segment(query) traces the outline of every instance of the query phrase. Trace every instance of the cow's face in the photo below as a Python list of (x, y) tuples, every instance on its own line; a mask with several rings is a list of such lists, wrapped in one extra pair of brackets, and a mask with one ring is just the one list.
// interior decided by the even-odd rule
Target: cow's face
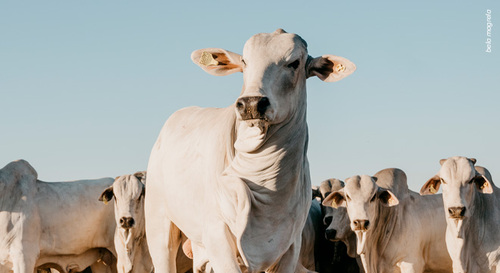
[[(323, 222), (326, 227), (325, 234), (325, 239), (333, 241), (338, 241), (340, 240), (345, 242), (350, 234), (352, 234), (352, 231), (349, 226), (350, 224), (348, 215), (345, 207), (338, 207), (336, 208), (332, 207), (331, 204), (323, 205), (323, 216), (324, 214)], [(322, 182), (319, 188), (320, 197), (322, 202), (326, 199), (331, 192), (341, 190), (344, 186), (344, 182), (340, 180), (336, 179), (329, 179)]]
[(365, 232), (372, 228), (372, 223), (374, 223), (377, 217), (378, 207), (381, 204), (385, 206), (394, 206), (398, 204), (398, 200), (391, 191), (381, 188), (376, 185), (376, 177), (364, 175), (362, 176), (354, 176), (346, 180), (346, 184), (344, 188), (338, 191), (332, 192), (325, 200), (323, 204), (335, 207), (346, 207), (350, 222), (351, 229), (356, 233), (357, 239), (357, 248), (358, 254), (362, 254), (364, 251), (365, 240), (366, 240)]
[(492, 186), (487, 177), (483, 174), (477, 171), (474, 165), (476, 160), (472, 158), (460, 157), (453, 157), (440, 160), (441, 168), (438, 174), (425, 183), (421, 190), (421, 194), (433, 194), (437, 192), (440, 186), (442, 186), (443, 194), (443, 200), (445, 212), (449, 223), (451, 222), (456, 228), (456, 231), (459, 232), (464, 219), (470, 216), (470, 207), (476, 192), (483, 193), (492, 193)]
[(243, 132), (252, 144), (258, 143), (265, 138), (269, 126), (285, 123), (296, 116), (305, 116), (306, 106), (305, 81), (308, 77), (316, 76), (325, 81), (337, 81), (351, 74), (356, 69), (355, 65), (345, 58), (329, 55), (313, 58), (308, 55), (306, 42), (299, 35), (287, 33), (281, 28), (272, 33), (263, 33), (255, 35), (246, 42), (243, 52), (243, 56), (221, 49), (210, 48), (198, 50), (192, 53), (192, 60), (210, 74), (217, 75), (227, 75), (236, 72), (244, 72), (244, 84), (240, 96), (235, 103), (236, 114), (241, 123), (238, 133)]
[(136, 227), (144, 222), (144, 200), (145, 188), (144, 183), (146, 175), (146, 172), (139, 172), (133, 175), (125, 175), (117, 177), (112, 186), (107, 188), (100, 196), (99, 200), (108, 203), (114, 196), (115, 204), (115, 218), (117, 226), (120, 230), (120, 234), (123, 238), (126, 244), (130, 239), (131, 234), (130, 230)]

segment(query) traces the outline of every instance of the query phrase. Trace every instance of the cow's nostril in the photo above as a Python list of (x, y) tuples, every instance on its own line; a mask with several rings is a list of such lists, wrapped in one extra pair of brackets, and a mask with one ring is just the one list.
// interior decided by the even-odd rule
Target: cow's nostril
[(265, 113), (267, 109), (270, 105), (269, 99), (266, 97), (262, 97), (259, 101), (257, 106), (257, 110), (260, 114), (264, 114)]
[(121, 225), (123, 225), (125, 221), (124, 218), (120, 218), (119, 222), (120, 222)]
[(367, 219), (366, 222), (364, 224), (364, 228), (367, 229), (368, 229), (370, 223)]

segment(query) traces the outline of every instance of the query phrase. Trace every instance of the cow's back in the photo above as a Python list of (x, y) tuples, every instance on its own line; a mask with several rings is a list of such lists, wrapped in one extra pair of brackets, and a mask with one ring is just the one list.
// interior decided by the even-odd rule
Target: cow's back
[(104, 178), (93, 180), (84, 180), (69, 182), (47, 182), (37, 181), (37, 189), (36, 200), (41, 220), (41, 225), (42, 231), (40, 241), (41, 254), (46, 255), (69, 254), (78, 254), (83, 252), (90, 248), (95, 248), (99, 247), (108, 248), (113, 248), (113, 237), (115, 226), (114, 209), (112, 204), (105, 205), (97, 199), (105, 189), (113, 184), (114, 179), (110, 178)]

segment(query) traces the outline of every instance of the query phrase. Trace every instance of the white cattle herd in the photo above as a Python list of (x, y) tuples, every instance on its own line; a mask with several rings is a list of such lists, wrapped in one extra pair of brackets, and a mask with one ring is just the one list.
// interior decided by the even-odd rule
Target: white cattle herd
[[(500, 193), (487, 169), (475, 165), (476, 159), (463, 157), (443, 158), (438, 174), (425, 183), (419, 194), (408, 189), (406, 173), (399, 169), (384, 169), (373, 175), (356, 175), (343, 180), (327, 179), (317, 188), (312, 189), (307, 158), (308, 132), (306, 117), (306, 79), (315, 76), (326, 82), (338, 81), (354, 72), (357, 67), (347, 59), (332, 55), (309, 57), (306, 42), (299, 36), (279, 29), (274, 32), (254, 35), (245, 44), (242, 55), (218, 48), (206, 48), (192, 52), (192, 60), (209, 74), (223, 76), (242, 71), (244, 80), (241, 93), (234, 104), (226, 108), (188, 107), (175, 112), (166, 122), (151, 152), (147, 171), (117, 177), (65, 182), (41, 182), (33, 166), (23, 160), (13, 161), (0, 170), (0, 272), (28, 273), (57, 271), (63, 273), (78, 272), (163, 273), (210, 272), (224, 273), (295, 272), (362, 272), (371, 273), (400, 272), (407, 273), (440, 272), (471, 273), (500, 271)], [(436, 194), (441, 185), (443, 194)]]

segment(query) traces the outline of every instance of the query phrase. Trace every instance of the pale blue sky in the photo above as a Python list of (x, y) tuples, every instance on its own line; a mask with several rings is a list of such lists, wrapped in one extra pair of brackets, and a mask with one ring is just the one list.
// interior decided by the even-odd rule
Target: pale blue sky
[[(300, 35), (308, 42), (310, 55), (334, 54), (348, 58), (359, 67), (353, 75), (337, 83), (325, 83), (316, 78), (308, 79), (308, 118), (310, 135), (309, 156), (313, 185), (329, 177), (345, 178), (357, 174), (372, 174), (385, 167), (399, 167), (407, 173), (411, 189), (416, 190), (439, 169), (439, 159), (457, 155), (476, 157), (479, 165), (488, 167), (494, 178), (500, 175), (500, 34), (500, 1), (432, 1), (421, 1), (254, 1), (145, 1), (3, 1), (0, 5), (0, 166), (19, 158), (27, 159), (38, 171), (40, 179), (52, 181), (114, 176), (146, 169), (150, 150), (165, 120), (177, 109), (192, 105), (226, 107), (235, 101), (241, 90), (242, 74), (221, 77), (209, 76), (190, 61), (190, 53), (198, 48), (219, 47), (240, 53), (246, 40), (254, 34), (282, 28)], [(486, 53), (486, 9), (492, 10), (492, 53)]]

